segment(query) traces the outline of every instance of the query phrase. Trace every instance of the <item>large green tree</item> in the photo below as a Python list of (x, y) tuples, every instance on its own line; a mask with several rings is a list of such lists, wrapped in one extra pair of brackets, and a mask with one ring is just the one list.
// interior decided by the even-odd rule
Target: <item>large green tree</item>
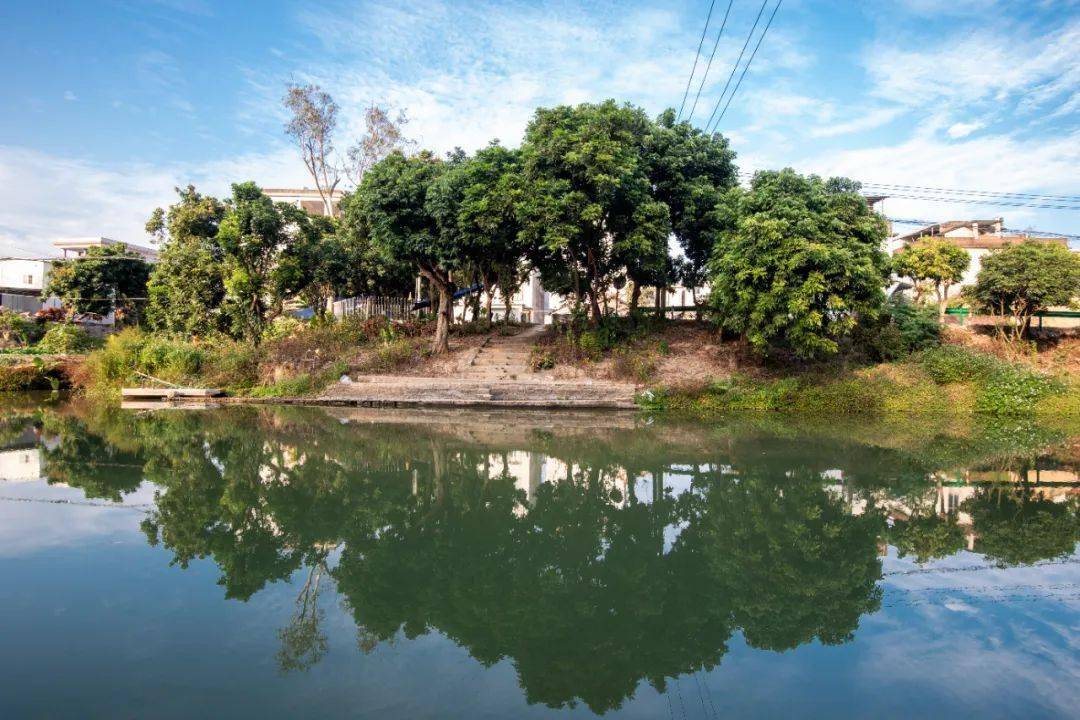
[(453, 285), (450, 273), (460, 264), (461, 256), (455, 247), (456, 231), (439, 223), (428, 204), (429, 191), (445, 170), (446, 164), (429, 152), (425, 151), (409, 157), (396, 151), (367, 171), (358, 192), (372, 242), (386, 257), (411, 263), (431, 283), (439, 298), (436, 327), (432, 348), (435, 353), (448, 353), (449, 314), (452, 306)]
[[(428, 206), (445, 234), (453, 236), (457, 266), (473, 265), (488, 290), (487, 312), (490, 319), (493, 288), (497, 286), (506, 306), (527, 274), (526, 255), (527, 247), (515, 209), (515, 203), (521, 192), (520, 153), (493, 143), (472, 156), (451, 164), (429, 193)], [(509, 320), (509, 311), (503, 319)]]
[(679, 243), (688, 264), (673, 279), (693, 287), (703, 284), (706, 265), (710, 257), (718, 229), (717, 206), (726, 192), (737, 184), (737, 169), (734, 163), (735, 155), (726, 138), (718, 133), (707, 133), (686, 122), (676, 122), (674, 110), (668, 109), (658, 117), (646, 147), (646, 158), (655, 196), (667, 205), (670, 213), (673, 235)]
[(150, 269), (149, 264), (138, 254), (131, 251), (122, 243), (89, 248), (83, 255), (72, 259), (53, 262), (44, 295), (59, 297), (64, 305), (78, 313), (92, 313), (104, 316), (115, 310), (117, 324), (138, 319), (139, 304), (145, 300)]
[(588, 302), (595, 323), (601, 315), (600, 298), (613, 281), (630, 270), (638, 277), (662, 277), (667, 265), (667, 239), (672, 228), (669, 207), (655, 197), (645, 152), (653, 132), (653, 124), (642, 110), (610, 100), (600, 104), (585, 104), (538, 110), (528, 126), (522, 148), (523, 189), (518, 208), (525, 240), (530, 244), (532, 257), (548, 289), (575, 296), (579, 302)]
[(970, 263), (970, 258), (965, 250), (943, 238), (927, 238), (905, 248), (893, 258), (893, 269), (899, 276), (911, 278), (917, 289), (919, 283), (926, 282), (933, 284), (937, 301), (939, 317), (944, 317), (950, 286), (961, 281)]
[(167, 209), (157, 208), (145, 227), (161, 244), (159, 259), (153, 268), (148, 284), (147, 320), (154, 329), (189, 335), (203, 335), (226, 328), (221, 309), (225, 294), (222, 264), (224, 253), (217, 240), (218, 227), (226, 211), (226, 206), (215, 198), (198, 193), (192, 185), (177, 189), (179, 200)]
[(805, 360), (836, 354), (841, 340), (862, 317), (875, 317), (883, 304), (889, 263), (881, 248), (888, 229), (883, 218), (873, 213), (849, 181), (800, 175), (789, 169), (756, 173), (749, 189), (730, 189), (718, 209), (721, 226), (710, 263), (712, 282), (712, 305), (722, 327), (744, 335), (760, 354), (788, 351)]
[(279, 311), (283, 295), (304, 284), (304, 280), (293, 277), (283, 278), (282, 273), (293, 273), (293, 265), (278, 262), (295, 251), (297, 224), (307, 216), (301, 211), (283, 204), (276, 205), (252, 182), (233, 184), (233, 193), (218, 231), (217, 240), (222, 249), (225, 294), (223, 306), (234, 335), (257, 341), (273, 313)]
[(973, 292), (974, 299), (994, 314), (1012, 319), (1011, 333), (1012, 339), (1019, 339), (1028, 328), (1035, 313), (1053, 306), (1070, 304), (1080, 293), (1080, 256), (1062, 244), (1028, 240), (1019, 244), (1008, 246), (984, 258)]

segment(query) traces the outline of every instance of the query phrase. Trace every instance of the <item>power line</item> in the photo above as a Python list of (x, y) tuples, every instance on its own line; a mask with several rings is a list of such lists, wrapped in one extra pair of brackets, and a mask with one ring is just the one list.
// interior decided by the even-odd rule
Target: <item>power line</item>
[(893, 184), (866, 181), (861, 184), (865, 186), (904, 191), (936, 192), (991, 197), (1006, 197), (1039, 200), (1071, 202), (1080, 202), (1080, 196), (1022, 193), (1002, 191), (972, 190)]
[(700, 57), (701, 51), (707, 32), (716, 0), (711, 0), (706, 20), (696, 53), (691, 73), (690, 73), (676, 119), (680, 119), (687, 99), (689, 90), (693, 80)]
[(1066, 210), (1080, 210), (1080, 205), (1067, 205), (1016, 201), (1005, 199), (977, 199), (952, 196), (936, 195), (923, 195), (900, 193), (892, 193), (887, 196), (890, 198), (966, 204), (973, 205), (990, 205), (1006, 207)]
[(62, 263), (78, 261), (83, 262), (97, 261), (101, 262), (124, 261), (134, 261), (149, 262), (146, 258), (135, 255), (126, 255), (124, 256), (98, 257), (84, 256), (80, 256), (69, 258), (63, 258), (43, 256), (39, 257), (25, 256), (10, 256), (0, 257), (0, 261), (20, 261), (43, 262), (53, 262)]
[[(949, 202), (982, 205), (1000, 205), (1010, 207), (1027, 207), (1045, 209), (1080, 210), (1080, 196), (1074, 200), (1066, 196), (1039, 195), (1020, 193), (1010, 193), (998, 191), (956, 189), (946, 188), (931, 188), (927, 187), (923, 190), (915, 190), (921, 186), (906, 186), (858, 180), (864, 194), (874, 194), (879, 192), (891, 198)], [(751, 178), (756, 174), (748, 171), (739, 171), (738, 176)]]
[(743, 69), (742, 73), (724, 108), (713, 127), (714, 132), (719, 125), (738, 90), (764, 39), (783, 1), (779, 0), (772, 13), (746, 65)]
[(768, 1), (769, 0), (763, 0), (761, 7), (758, 14), (739, 55), (734, 64), (732, 70), (719, 98), (709, 118), (705, 124), (706, 131), (710, 127), (731, 82), (735, 74), (759, 22)]
[(733, 0), (729, 0), (729, 2), (720, 30), (715, 41), (706, 67), (700, 83), (687, 121), (691, 121), (696, 110), (696, 106), (700, 97), (714, 58), (718, 48), (719, 43), (723, 34), (733, 4)]

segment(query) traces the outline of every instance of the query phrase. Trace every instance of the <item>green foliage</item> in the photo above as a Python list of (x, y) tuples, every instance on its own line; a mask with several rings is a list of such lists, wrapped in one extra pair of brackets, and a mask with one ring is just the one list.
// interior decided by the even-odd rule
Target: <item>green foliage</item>
[(957, 524), (956, 514), (941, 516), (933, 513), (932, 515), (917, 515), (905, 520), (897, 520), (889, 532), (889, 540), (897, 549), (900, 559), (912, 555), (917, 563), (925, 563), (935, 559), (946, 558), (965, 549), (965, 530)]
[(1038, 403), (1046, 397), (1064, 390), (1063, 386), (1042, 374), (1017, 366), (1003, 365), (993, 372), (982, 385), (976, 397), (976, 407), (978, 411), (996, 415), (1016, 415), (1035, 412)]
[(295, 243), (288, 231), (288, 225), (307, 215), (284, 204), (277, 206), (252, 182), (232, 185), (233, 195), (218, 230), (217, 239), (224, 253), (223, 264), (225, 295), (222, 308), (234, 336), (258, 341), (267, 322), (271, 308), (276, 307), (282, 296), (281, 273), (293, 270), (292, 264), (280, 265), (279, 260)]
[(718, 218), (715, 211), (725, 192), (737, 184), (737, 169), (734, 164), (735, 155), (726, 139), (718, 133), (708, 134), (686, 122), (676, 123), (673, 110), (666, 110), (657, 120), (645, 151), (649, 174), (657, 197), (669, 207), (673, 234), (681, 245), (687, 261), (677, 279), (687, 287), (699, 287), (707, 281), (703, 271), (710, 257), (718, 228)]
[(37, 324), (23, 314), (0, 307), (0, 341), (7, 342), (15, 342), (25, 345), (32, 341), (37, 331)]
[(840, 181), (826, 182), (815, 176), (803, 177), (790, 170), (757, 173), (749, 190), (731, 189), (719, 209), (722, 222), (711, 263), (713, 308), (723, 328), (745, 335), (755, 349), (765, 356), (785, 351), (805, 360), (836, 354), (839, 340), (852, 331), (858, 320), (875, 318), (883, 304), (888, 262), (880, 248), (886, 233), (884, 220), (869, 210), (864, 199)]
[(899, 276), (911, 278), (916, 286), (922, 282), (929, 282), (934, 285), (939, 305), (939, 311), (943, 313), (950, 286), (961, 281), (970, 263), (970, 257), (966, 251), (945, 239), (939, 238), (931, 238), (920, 240), (906, 247), (893, 258), (893, 270)]
[(985, 381), (1003, 366), (1003, 362), (992, 356), (982, 353), (975, 352), (959, 346), (949, 345), (925, 351), (914, 358), (938, 385), (976, 381)]
[(153, 266), (147, 287), (149, 299), (146, 315), (151, 328), (168, 333), (191, 335), (205, 335), (228, 328), (221, 309), (225, 294), (223, 271), (224, 252), (216, 237), (227, 207), (213, 197), (201, 195), (190, 185), (185, 188), (176, 188), (179, 200), (166, 210), (156, 208), (145, 228), (161, 242), (158, 262)]
[(600, 317), (599, 295), (620, 275), (628, 271), (635, 277), (663, 275), (667, 266), (667, 239), (671, 231), (671, 213), (667, 205), (655, 196), (645, 150), (656, 128), (641, 109), (609, 102), (539, 109), (528, 126), (522, 148), (523, 176), (522, 194), (517, 210), (534, 265), (539, 268), (545, 287), (590, 303), (595, 321)]
[(886, 312), (892, 326), (896, 328), (899, 334), (905, 354), (921, 351), (939, 346), (941, 339), (941, 327), (932, 310), (921, 306), (911, 304), (898, 299), (886, 304)]
[(75, 325), (60, 323), (54, 323), (49, 325), (41, 340), (37, 343), (37, 348), (47, 354), (81, 354), (101, 346), (101, 342), (92, 336), (85, 330)]
[(852, 337), (855, 347), (865, 349), (873, 360), (886, 362), (903, 359), (913, 353), (940, 346), (941, 330), (937, 315), (931, 308), (906, 302), (902, 299), (891, 299), (884, 307), (884, 312), (877, 318), (860, 322), (855, 329)]
[(81, 257), (53, 262), (44, 294), (59, 297), (65, 306), (79, 313), (91, 313), (104, 316), (115, 310), (117, 322), (121, 324), (138, 318), (139, 305), (146, 296), (150, 267), (144, 259), (121, 243), (89, 248)]
[(1069, 305), (1080, 293), (1080, 254), (1071, 252), (1066, 245), (1028, 240), (1020, 244), (1011, 245), (991, 254), (984, 259), (975, 285), (970, 294), (977, 303), (993, 314), (1013, 318), (1013, 338), (1018, 340), (1034, 313), (1052, 306)]

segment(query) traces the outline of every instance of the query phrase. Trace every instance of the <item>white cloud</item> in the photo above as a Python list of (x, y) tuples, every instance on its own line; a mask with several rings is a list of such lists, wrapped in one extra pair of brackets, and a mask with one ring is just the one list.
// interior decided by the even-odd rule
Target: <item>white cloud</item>
[(219, 195), (228, 194), (230, 183), (253, 179), (265, 186), (303, 186), (310, 183), (292, 148), (280, 145), (264, 154), (253, 154), (195, 165), (180, 163), (164, 166), (136, 163), (106, 165), (85, 160), (60, 157), (42, 152), (0, 145), (0, 185), (6, 188), (6, 201), (0, 207), (0, 240), (9, 247), (49, 254), (52, 242), (61, 237), (101, 235), (123, 241), (144, 244), (149, 241), (142, 227), (153, 208), (171, 203), (175, 199), (174, 187), (193, 183), (203, 191)]
[(980, 129), (985, 127), (985, 123), (978, 121), (973, 122), (959, 122), (955, 123), (948, 128), (946, 132), (949, 137), (955, 139), (963, 138)]
[[(1080, 166), (1080, 129), (1047, 137), (1027, 138), (1004, 134), (985, 134), (955, 142), (945, 141), (935, 134), (917, 129), (912, 137), (900, 143), (808, 156), (795, 165), (802, 170), (827, 175), (843, 175), (864, 181), (905, 185), (1031, 193), (1075, 194), (1076, 168)], [(929, 200), (895, 198), (886, 201), (886, 211), (891, 216), (935, 220), (1004, 216), (1008, 226), (1023, 228), (1038, 221), (1039, 229), (1076, 234), (1080, 232), (1080, 220), (1073, 211), (1012, 207), (990, 202), (968, 203), (951, 203)]]
[(863, 60), (871, 81), (873, 94), (906, 104), (928, 106), (942, 100), (945, 111), (953, 107), (963, 110), (966, 103), (981, 101), (996, 105), (1014, 96), (1023, 95), (1021, 109), (1032, 110), (1046, 105), (1062, 94), (1080, 88), (1080, 19), (1073, 19), (1057, 31), (1049, 34), (1009, 32), (1006, 40), (999, 28), (987, 29), (965, 37), (960, 34), (928, 39), (914, 47), (896, 37), (891, 44), (873, 42)]
[(68, 90), (63, 93), (63, 100), (71, 102), (79, 100), (77, 96), (72, 90)]
[(860, 132), (878, 128), (891, 122), (905, 112), (907, 108), (899, 107), (885, 107), (871, 110), (846, 122), (835, 123), (814, 128), (810, 131), (812, 137), (832, 137)]

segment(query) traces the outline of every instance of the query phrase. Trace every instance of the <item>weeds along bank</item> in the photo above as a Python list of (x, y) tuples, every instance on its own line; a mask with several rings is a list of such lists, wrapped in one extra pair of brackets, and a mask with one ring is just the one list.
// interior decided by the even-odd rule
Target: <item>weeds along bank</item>
[(751, 411), (773, 411), (821, 415), (876, 414), (914, 418), (921, 415), (982, 414), (997, 416), (1041, 415), (1080, 418), (1080, 383), (1076, 377), (1050, 375), (1018, 362), (1011, 362), (958, 346), (946, 346), (921, 352), (903, 361), (873, 365), (843, 372), (820, 371), (778, 378), (756, 378), (742, 374), (680, 386), (664, 387), (643, 391), (639, 400), (644, 409), (651, 412), (711, 420), (732, 413)]
[[(221, 336), (195, 339), (150, 333), (131, 328), (109, 337), (104, 346), (88, 355), (73, 379), (74, 385), (91, 395), (117, 395), (121, 387), (152, 384), (157, 380), (179, 385), (218, 388), (239, 397), (300, 397), (318, 394), (347, 374), (385, 374), (407, 372), (424, 365), (431, 356), (430, 341), (434, 321), (427, 318), (394, 323), (380, 317), (363, 320), (333, 320), (304, 322), (291, 318), (278, 318), (265, 330), (258, 343)], [(474, 322), (457, 324), (452, 331), (460, 338), (475, 337), (475, 341), (495, 328), (488, 322)]]
[(933, 310), (896, 302), (874, 327), (861, 328), (849, 338), (839, 354), (827, 362), (807, 364), (780, 357), (765, 361), (743, 342), (722, 339), (713, 326), (705, 323), (658, 323), (654, 320), (606, 322), (595, 328), (570, 325), (535, 347), (532, 366), (541, 373), (574, 374), (631, 381), (644, 387), (638, 402), (648, 413), (713, 420), (741, 412), (776, 412), (821, 415), (879, 414), (900, 416), (970, 414), (1009, 416), (1031, 414), (1080, 418), (1080, 378), (1075, 371), (1080, 359), (1080, 342), (1071, 339), (1040, 350), (1033, 344), (1019, 345), (957, 329), (942, 329)]
[(269, 326), (258, 343), (219, 336), (203, 339), (180, 338), (128, 329), (109, 337), (102, 348), (88, 355), (74, 379), (75, 385), (93, 395), (115, 395), (122, 386), (153, 384), (154, 379), (180, 385), (220, 388), (234, 395), (255, 397), (300, 396), (316, 393), (348, 372), (386, 372), (424, 357), (427, 351), (421, 338), (426, 327), (422, 322), (390, 323), (381, 318), (362, 321), (307, 323), (283, 317)]

